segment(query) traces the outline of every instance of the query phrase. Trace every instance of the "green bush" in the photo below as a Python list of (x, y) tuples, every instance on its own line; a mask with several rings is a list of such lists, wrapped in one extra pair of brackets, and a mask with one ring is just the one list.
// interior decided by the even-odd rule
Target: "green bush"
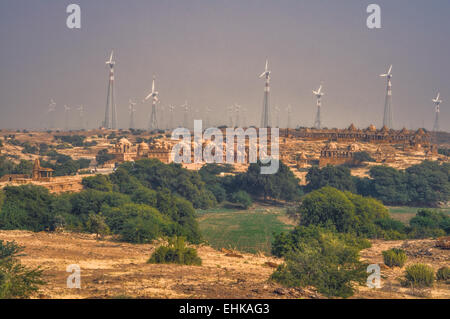
[(20, 263), (17, 257), (22, 256), (23, 247), (19, 246), (14, 242), (5, 242), (0, 239), (0, 299), (6, 299), (27, 298), (37, 291), (41, 285), (46, 283), (41, 279), (43, 271), (38, 268), (28, 268), (20, 264)]
[(99, 236), (103, 238), (104, 236), (109, 234), (110, 230), (108, 226), (105, 221), (105, 217), (104, 217), (100, 214), (90, 214), (86, 223), (86, 230), (90, 232), (96, 234), (98, 240)]
[(395, 266), (399, 267), (403, 267), (407, 259), (407, 256), (404, 250), (395, 248), (393, 248), (382, 252), (385, 265), (389, 267), (393, 267)]
[(184, 237), (174, 237), (169, 240), (168, 246), (161, 246), (157, 248), (148, 261), (148, 263), (159, 264), (170, 264), (197, 265), (201, 265), (202, 261), (198, 255), (196, 249), (186, 247)]
[(354, 283), (362, 283), (367, 279), (366, 266), (359, 259), (359, 250), (370, 244), (349, 234), (339, 234), (313, 226), (307, 227), (298, 227), (289, 235), (278, 235), (273, 246), (273, 251), (276, 255), (284, 257), (285, 261), (272, 275), (271, 279), (289, 287), (299, 287), (313, 286), (317, 288), (319, 292), (327, 296), (350, 297), (354, 291)]
[(443, 281), (447, 283), (450, 283), (450, 267), (443, 267), (439, 269), (436, 274), (436, 279), (439, 281)]
[(348, 192), (344, 192), (328, 186), (311, 192), (304, 197), (301, 205), (298, 210), (300, 214), (300, 224), (304, 226), (314, 225), (322, 227), (333, 227), (339, 232), (349, 232), (354, 233), (359, 236), (363, 236), (371, 238), (376, 238), (395, 235), (391, 231), (398, 231), (392, 228), (403, 229), (390, 219), (388, 209), (380, 202), (372, 198), (365, 197)]
[(450, 233), (450, 217), (441, 212), (434, 211), (429, 209), (422, 209), (417, 212), (416, 216), (411, 219), (409, 223), (412, 230), (410, 236), (410, 237), (415, 238), (440, 237)]
[(230, 201), (233, 203), (239, 204), (243, 209), (248, 209), (252, 204), (253, 203), (251, 198), (249, 194), (247, 192), (240, 190), (242, 191), (239, 191), (230, 195)]
[(435, 276), (434, 271), (430, 266), (423, 264), (414, 264), (407, 267), (405, 271), (405, 278), (402, 282), (402, 286), (410, 286), (414, 288), (429, 287), (433, 286)]

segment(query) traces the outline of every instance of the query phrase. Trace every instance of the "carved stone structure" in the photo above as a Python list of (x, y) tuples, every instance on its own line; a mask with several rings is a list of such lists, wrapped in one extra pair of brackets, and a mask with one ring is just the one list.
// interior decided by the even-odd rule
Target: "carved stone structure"
[(323, 167), (329, 165), (339, 165), (347, 163), (353, 163), (353, 154), (359, 151), (358, 145), (354, 144), (350, 145), (345, 148), (338, 148), (337, 143), (331, 142), (325, 146), (321, 151), (319, 162), (319, 167)]
[(431, 145), (431, 135), (422, 129), (418, 129), (417, 131), (410, 131), (406, 129), (398, 130), (391, 130), (386, 127), (377, 130), (374, 125), (371, 125), (365, 129), (358, 129), (352, 124), (346, 129), (321, 129), (321, 130), (306, 128), (296, 130), (290, 129), (286, 129), (280, 130), (280, 136), (285, 136), (295, 138), (300, 138), (312, 140), (329, 140), (339, 142), (363, 142), (376, 143), (397, 144), (406, 143), (413, 146), (417, 144), (427, 145)]
[(40, 166), (40, 160), (36, 159), (33, 166), (32, 175), (32, 180), (35, 181), (51, 181), (53, 173), (53, 169), (49, 168), (45, 168)]

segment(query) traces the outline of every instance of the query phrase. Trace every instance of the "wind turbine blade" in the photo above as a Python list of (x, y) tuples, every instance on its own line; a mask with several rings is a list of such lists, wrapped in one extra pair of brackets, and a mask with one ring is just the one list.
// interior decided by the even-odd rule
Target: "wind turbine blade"
[(387, 73), (389, 76), (391, 74), (392, 68), (394, 66), (390, 65), (389, 71)]
[(153, 79), (152, 86), (152, 93), (155, 92), (155, 79)]

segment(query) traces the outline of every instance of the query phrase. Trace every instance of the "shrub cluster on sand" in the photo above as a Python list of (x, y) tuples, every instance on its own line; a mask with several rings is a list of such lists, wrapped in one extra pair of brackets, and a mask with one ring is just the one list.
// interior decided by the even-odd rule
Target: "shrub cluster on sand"
[(403, 281), (402, 280), (402, 285), (406, 287), (419, 288), (428, 287), (432, 287), (435, 279), (435, 276), (433, 268), (425, 264), (414, 264), (407, 267), (405, 271), (405, 277)]
[(450, 284), (450, 267), (442, 267), (437, 271), (436, 276), (437, 281), (441, 282), (441, 281), (446, 283), (449, 284)]
[(407, 256), (404, 250), (396, 248), (393, 248), (382, 252), (385, 265), (389, 267), (393, 267), (395, 266), (399, 267), (403, 267), (407, 259)]
[(157, 248), (148, 261), (148, 263), (159, 264), (172, 264), (195, 265), (201, 265), (202, 261), (198, 255), (196, 249), (192, 248), (186, 247), (185, 243), (185, 239), (182, 237), (172, 237), (169, 241), (167, 246), (161, 246)]

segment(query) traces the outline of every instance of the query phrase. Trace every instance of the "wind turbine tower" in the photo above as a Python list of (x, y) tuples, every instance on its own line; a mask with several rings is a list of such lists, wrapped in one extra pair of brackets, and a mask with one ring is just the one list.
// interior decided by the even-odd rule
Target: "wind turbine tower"
[(287, 127), (286, 127), (287, 129), (291, 128), (291, 122), (292, 110), (292, 106), (289, 104), (286, 109), (287, 113)]
[(261, 74), (259, 78), (265, 78), (265, 83), (264, 96), (262, 113), (261, 122), (261, 128), (268, 128), (270, 125), (270, 108), (269, 104), (270, 86), (270, 77), (271, 71), (269, 71), (268, 66), (268, 60), (266, 60), (265, 71)]
[(68, 131), (69, 129), (69, 125), (70, 107), (69, 107), (66, 105), (64, 105), (65, 115), (65, 130)]
[(160, 93), (155, 90), (155, 77), (153, 77), (152, 87), (152, 91), (144, 100), (144, 102), (150, 99), (152, 99), (152, 109), (150, 117), (149, 129), (151, 130), (158, 129), (157, 117), (156, 110), (156, 105), (159, 100), (158, 98), (159, 94)]
[(435, 119), (433, 129), (434, 132), (436, 132), (440, 131), (439, 122), (440, 105), (443, 101), (440, 98), (440, 93), (438, 93), (436, 98), (432, 100), (435, 106)]
[(106, 62), (106, 65), (110, 67), (109, 79), (107, 101), (105, 112), (105, 117), (103, 127), (114, 130), (117, 129), (117, 115), (115, 101), (115, 97), (114, 84), (115, 80), (114, 71), (115, 64), (114, 57), (114, 51), (112, 51), (110, 57), (109, 61)]
[(185, 101), (185, 103), (180, 107), (184, 110), (183, 127), (187, 129), (188, 129), (188, 118), (189, 106), (187, 101)]
[(129, 102), (129, 107), (130, 119), (129, 128), (131, 129), (135, 129), (135, 114), (136, 108), (135, 110), (136, 103), (134, 102), (130, 99)]
[(322, 85), (320, 85), (319, 89), (316, 91), (313, 90), (313, 93), (317, 100), (316, 104), (317, 108), (316, 119), (315, 117), (314, 127), (317, 129), (321, 129), (322, 127), (321, 111), (322, 103), (322, 97), (323, 97), (325, 93), (323, 92), (322, 91)]
[(279, 126), (280, 120), (279, 122), (280, 116), (280, 108), (277, 106), (275, 106), (275, 110), (276, 122), (276, 126), (277, 128), (281, 127)]
[(84, 107), (83, 105), (79, 105), (81, 106), (77, 109), (79, 112), (79, 129), (81, 130), (85, 128), (84, 125)]
[(236, 120), (235, 126), (238, 127), (240, 127), (241, 123), (240, 121), (241, 105), (240, 105), (236, 103), (235, 104)]
[(381, 76), (379, 77), (386, 77), (387, 81), (387, 87), (386, 91), (385, 104), (383, 122), (383, 126), (385, 126), (389, 129), (393, 128), (393, 122), (392, 101), (392, 86), (391, 79), (393, 75), (392, 74), (392, 65), (391, 65), (387, 73), (379, 75)]
[(168, 109), (169, 109), (170, 114), (170, 118), (169, 129), (173, 129), (174, 127), (174, 118), (173, 120), (174, 115), (174, 111), (175, 107), (173, 105), (169, 105)]
[(52, 98), (48, 107), (49, 121), (49, 127), (50, 129), (54, 129), (55, 127), (55, 118), (56, 104)]

